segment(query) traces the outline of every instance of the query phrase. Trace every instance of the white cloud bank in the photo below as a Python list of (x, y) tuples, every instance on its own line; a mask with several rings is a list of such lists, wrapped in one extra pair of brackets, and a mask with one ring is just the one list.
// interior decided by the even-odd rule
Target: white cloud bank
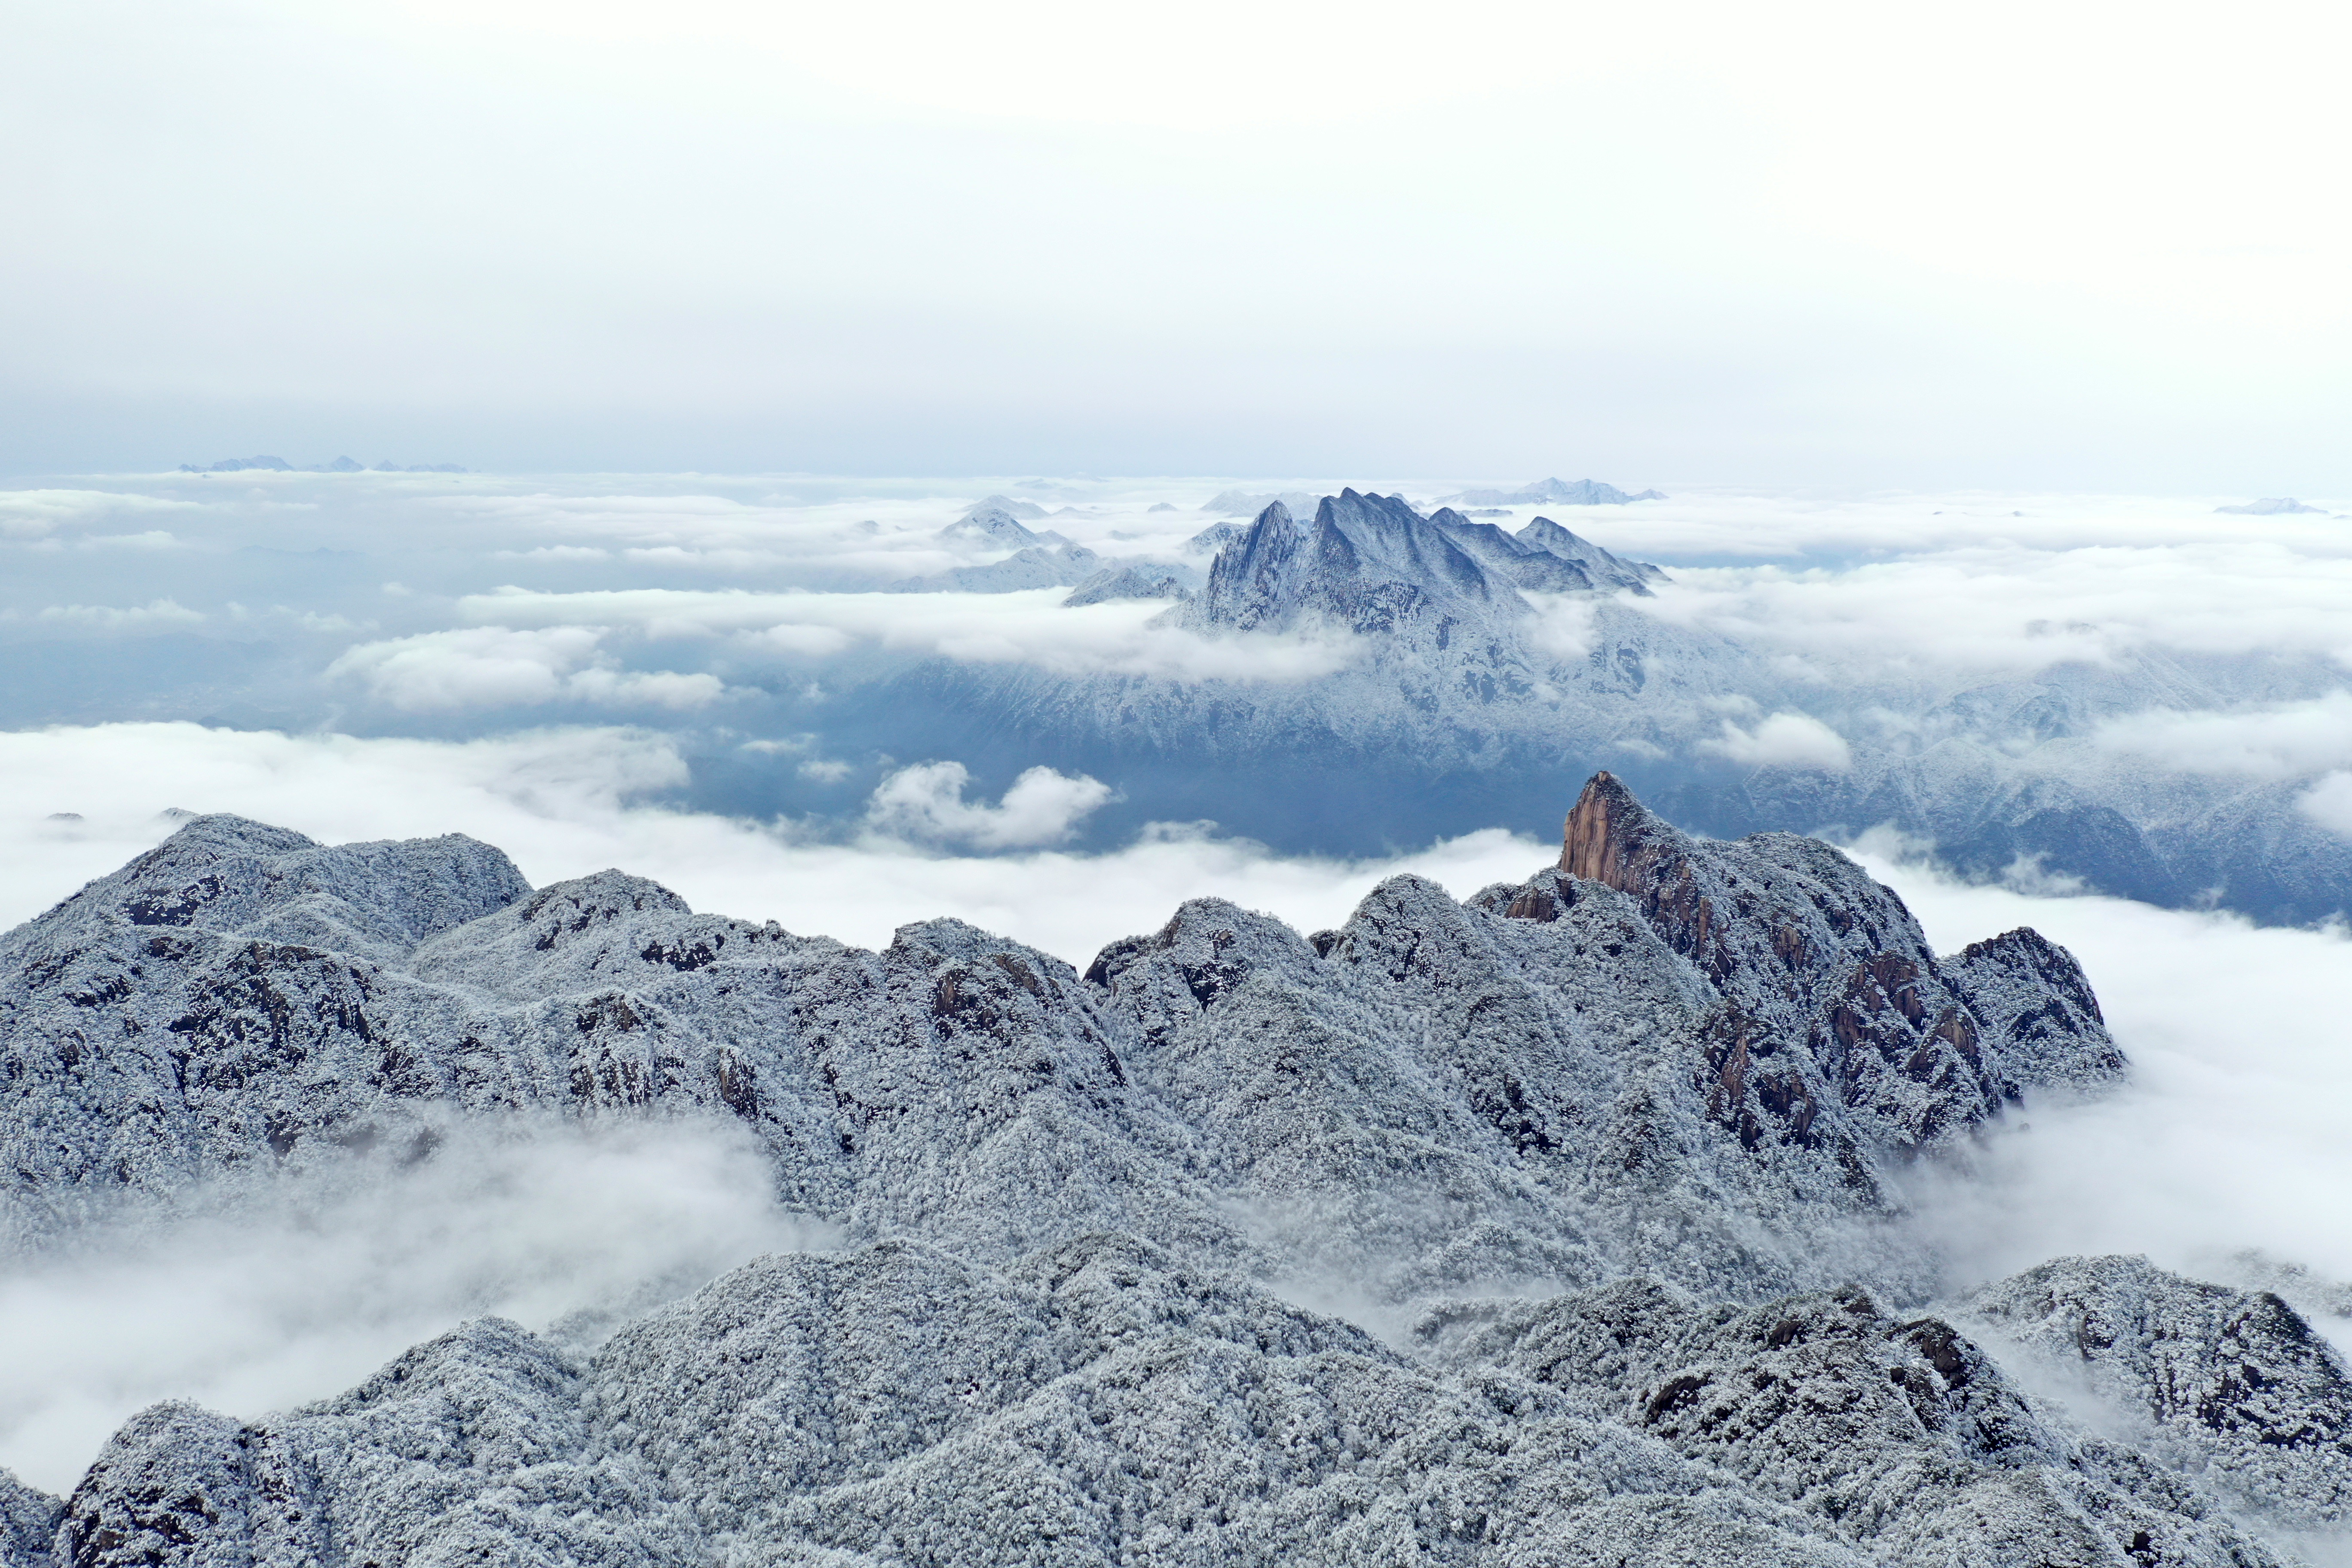
[(0, 1463), (31, 1483), (63, 1495), (121, 1422), (156, 1399), (186, 1398), (248, 1418), (348, 1389), (408, 1347), (484, 1314), (509, 1316), (536, 1331), (570, 1314), (641, 1310), (762, 1253), (826, 1244), (827, 1234), (776, 1210), (763, 1155), (739, 1129), (690, 1121), (594, 1127), (453, 1127), (432, 1160), (404, 1170), (367, 1167), (229, 1199), (184, 1193), (165, 1211), (133, 1213), (79, 1234), (70, 1256), (13, 1267), (0, 1282)]
[(1956, 1250), (1964, 1286), (2067, 1253), (2144, 1252), (2161, 1265), (2208, 1278), (2227, 1278), (2232, 1255), (2251, 1248), (2352, 1281), (2352, 1147), (2341, 1131), (2352, 1111), (2352, 1054), (2343, 1049), (2342, 997), (2352, 991), (2352, 932), (2256, 927), (2232, 915), (2169, 910), (2105, 897), (2037, 898), (2003, 889), (1964, 887), (1923, 868), (1861, 854), (1871, 873), (1895, 887), (1942, 952), (2019, 925), (2031, 925), (2071, 949), (2084, 967), (2117, 1040), (2133, 1062), (2133, 1085), (2115, 1097), (2085, 1106), (2033, 1105), (1996, 1135), (1983, 1157), (1981, 1181), (1937, 1184), (1927, 1193), (1930, 1215)]
[[(2209, 656), (2272, 653), (2352, 665), (2352, 558), (2262, 540), (2052, 548), (2021, 527), (2028, 542), (1986, 542), (1845, 567), (1684, 567), (1641, 608), (1679, 624), (1711, 628), (1760, 649), (1789, 650), (1883, 679), (1911, 673), (2023, 674), (2070, 662), (2108, 663), (2141, 650), (2171, 649)], [(1917, 545), (1888, 537), (1875, 550), (1916, 551)]]
[(600, 628), (567, 626), (529, 630), (495, 626), (471, 627), (365, 643), (348, 649), (328, 667), (325, 677), (359, 679), (380, 700), (406, 710), (537, 705), (562, 701), (688, 710), (708, 706), (724, 694), (724, 682), (707, 673), (623, 671), (600, 648)]
[(982, 849), (1025, 848), (1067, 842), (1082, 821), (1112, 797), (1110, 787), (1089, 776), (1067, 776), (1040, 765), (1022, 773), (994, 807), (963, 801), (963, 792), (971, 781), (968, 770), (959, 762), (922, 763), (890, 774), (876, 789), (867, 805), (866, 824), (879, 835), (924, 841), (964, 843)]
[(28, 541), (47, 539), (61, 528), (74, 528), (119, 512), (204, 511), (202, 504), (135, 492), (47, 488), (0, 490), (0, 541)]
[(2352, 840), (2352, 772), (2337, 771), (2326, 775), (2297, 802), (2298, 809), (2310, 819), (2340, 837)]
[(1845, 772), (1852, 767), (1852, 752), (1845, 739), (1824, 722), (1807, 715), (1784, 711), (1770, 714), (1748, 729), (1728, 719), (1723, 719), (1720, 737), (1699, 742), (1699, 750), (1720, 755), (1745, 766), (1807, 771)]
[(899, 924), (950, 914), (1082, 964), (1108, 940), (1158, 928), (1185, 898), (1212, 895), (1276, 912), (1304, 929), (1337, 923), (1381, 878), (1401, 868), (1432, 876), (1464, 895), (1495, 880), (1520, 879), (1556, 858), (1557, 848), (1495, 829), (1468, 834), (1412, 856), (1375, 860), (1281, 858), (1201, 825), (1163, 825), (1111, 855), (1076, 854), (1044, 847), (997, 856), (943, 852), (942, 841), (975, 847), (990, 835), (1007, 846), (1079, 820), (1099, 782), (1045, 773), (992, 805), (961, 802), (949, 773), (917, 773), (899, 804), (937, 837), (870, 834), (855, 845), (810, 843), (757, 823), (636, 803), (687, 782), (687, 766), (669, 738), (643, 729), (560, 729), (459, 743), (210, 730), (186, 723), (139, 723), (0, 733), (0, 854), (17, 874), (0, 883), (0, 925), (20, 922), (161, 840), (174, 826), (159, 816), (168, 808), (238, 813), (332, 842), (465, 832), (504, 849), (537, 885), (616, 867), (662, 880), (701, 910), (778, 921), (793, 931), (881, 947)]
[(2105, 721), (2095, 733), (2094, 743), (2106, 752), (2144, 759), (2175, 771), (2276, 779), (2299, 777), (2352, 764), (2352, 691), (2337, 690), (2310, 700), (2229, 710), (2150, 710)]
[(1026, 663), (1060, 675), (1133, 675), (1182, 681), (1218, 679), (1257, 683), (1305, 680), (1333, 672), (1355, 658), (1353, 639), (1255, 635), (1211, 637), (1150, 623), (1168, 607), (1161, 602), (1120, 602), (1065, 609), (1066, 589), (1051, 588), (997, 594), (774, 593), (646, 589), (558, 594), (506, 588), (461, 599), (457, 611), (467, 620), (507, 626), (630, 627), (650, 637), (725, 637), (761, 650), (824, 657), (859, 643), (981, 663)]
[(203, 623), (207, 617), (204, 613), (185, 607), (171, 597), (160, 597), (146, 605), (123, 607), (76, 604), (47, 606), (39, 611), (37, 618), (43, 622), (84, 626), (105, 631), (128, 631), (185, 626)]

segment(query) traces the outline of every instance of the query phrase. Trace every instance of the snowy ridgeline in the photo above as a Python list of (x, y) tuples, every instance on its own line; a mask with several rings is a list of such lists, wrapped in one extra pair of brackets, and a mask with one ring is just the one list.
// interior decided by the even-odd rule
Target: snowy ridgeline
[[(2265, 1533), (2332, 1530), (2352, 1495), (2352, 1395), (2340, 1361), (2279, 1300), (2169, 1278), (2135, 1260), (2059, 1260), (1931, 1315), (1937, 1269), (1887, 1184), (1895, 1163), (1952, 1148), (2022, 1096), (2098, 1092), (2125, 1071), (2072, 959), (2028, 931), (1938, 959), (1899, 901), (1823, 844), (1780, 834), (1725, 845), (1682, 836), (1601, 774), (1570, 815), (1559, 867), (1459, 902), (1416, 878), (1382, 884), (1340, 930), (1307, 936), (1213, 900), (1104, 951), (1086, 973), (951, 921), (908, 926), (880, 953), (692, 911), (659, 886), (614, 872), (532, 891), (499, 852), (464, 838), (331, 847), (237, 818), (208, 817), (0, 942), (9, 1247), (37, 1253), (110, 1202), (429, 1158), (452, 1117), (734, 1117), (767, 1149), (779, 1194), (845, 1237), (836, 1251), (764, 1258), (591, 1345), (487, 1319), (415, 1350), (347, 1395), (251, 1424), (172, 1404), (130, 1421), (67, 1500), (0, 1486), (10, 1563), (2270, 1563)], [(2034, 1396), (2048, 1363), (2131, 1413), (2126, 1441)], [(1291, 1304), (1318, 1284), (1355, 1291), (1384, 1338)]]

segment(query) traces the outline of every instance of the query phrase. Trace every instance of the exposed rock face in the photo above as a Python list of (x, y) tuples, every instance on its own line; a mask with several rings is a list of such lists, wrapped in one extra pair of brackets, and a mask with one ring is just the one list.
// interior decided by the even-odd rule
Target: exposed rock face
[[(2326, 1522), (2352, 1413), (2342, 1370), (2284, 1306), (2155, 1277), (2062, 1289), (2028, 1275), (1970, 1303), (2004, 1334), (2074, 1334), (2072, 1302), (2136, 1326), (2095, 1341), (2165, 1432), (2194, 1426), (2197, 1462), (2081, 1435), (1951, 1322), (1896, 1308), (1930, 1289), (1935, 1264), (1889, 1194), (1885, 1163), (1958, 1135), (2019, 1092), (2093, 1088), (2122, 1069), (2072, 961), (2029, 931), (1938, 962), (1896, 900), (1826, 847), (1774, 835), (1727, 846), (1683, 837), (1601, 775), (1570, 816), (1560, 868), (1460, 901), (1410, 876), (1382, 883), (1341, 928), (1309, 937), (1215, 900), (1188, 902), (1161, 931), (1109, 944), (1086, 972), (947, 920), (908, 926), (880, 953), (694, 911), (663, 887), (614, 870), (532, 891), (498, 853), (462, 838), (332, 848), (239, 818), (199, 817), (156, 851), (0, 940), (0, 1133), (17, 1247), (70, 1227), (79, 1202), (300, 1167), (425, 1158), (449, 1116), (733, 1116), (768, 1149), (779, 1194), (840, 1230), (843, 1251), (760, 1258), (580, 1354), (491, 1319), (420, 1346), (339, 1399), (248, 1423), (169, 1403), (126, 1424), (65, 1504), (0, 1483), (0, 1546), (15, 1564), (1221, 1563), (2269, 1564), (2231, 1510), (2267, 1478), (2300, 1487)], [(1273, 1294), (1336, 1284), (1416, 1330), (1391, 1345)]]
[(1605, 772), (1591, 780), (1565, 824), (1560, 871), (1625, 893), (1668, 945), (1710, 977), (1727, 1004), (1710, 1030), (1710, 1111), (1738, 1127), (1744, 1142), (1772, 1135), (1805, 1142), (1822, 1134), (1842, 1111), (1854, 1119), (1853, 1135), (1866, 1144), (1928, 1145), (1995, 1114), (2031, 1089), (2089, 1089), (2120, 1076), (2123, 1067), (2078, 968), (2064, 952), (2027, 930), (1969, 947), (1957, 963), (1939, 963), (1900, 900), (1825, 844), (1787, 834), (1762, 834), (1731, 844), (1693, 839), (1656, 818)]

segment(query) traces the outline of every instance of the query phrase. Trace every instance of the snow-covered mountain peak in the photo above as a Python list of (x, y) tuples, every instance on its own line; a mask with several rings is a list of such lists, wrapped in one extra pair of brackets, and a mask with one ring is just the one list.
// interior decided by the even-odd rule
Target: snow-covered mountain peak
[(500, 909), (530, 891), (529, 884), (502, 852), (459, 834), (429, 840), (322, 846), (299, 833), (226, 814), (192, 817), (159, 847), (84, 888), (36, 923), (0, 938), (0, 952), (37, 931), (53, 936), (95, 924), (194, 930), (278, 942), (302, 942), (378, 956), (405, 952), (428, 937)]
[(1400, 499), (1361, 494), (1350, 489), (1321, 500), (1313, 524), (1302, 534), (1281, 502), (1269, 504), (1244, 535), (1222, 549), (1211, 569), (1209, 584), (1188, 615), (1194, 625), (1240, 630), (1285, 630), (1312, 619), (1348, 627), (1358, 634), (1391, 631), (1406, 621), (1424, 622), (1440, 616), (1491, 616), (1507, 587), (1438, 526), (1418, 515)]
[(982, 504), (939, 531), (938, 537), (944, 542), (970, 544), (982, 544), (994, 548), (1019, 549), (1048, 542), (1047, 535), (1032, 530), (1003, 506)]
[[(1828, 844), (1773, 832), (1727, 843), (1688, 837), (1646, 809), (1605, 771), (1590, 780), (1564, 825), (1560, 873), (1628, 896), (1664, 941), (1708, 976), (1727, 1004), (1715, 1053), (1725, 1105), (1745, 1099), (1751, 1080), (1763, 1087), (1759, 1100), (1802, 1141), (1817, 1124), (1852, 1115), (1857, 1137), (1868, 1143), (1927, 1144), (1999, 1114), (2030, 1088), (2086, 1090), (2118, 1079), (2125, 1070), (2078, 968), (2062, 947), (2021, 931), (1939, 961), (1902, 900)], [(1752, 1041), (1802, 1038), (1805, 1057), (1766, 1064)], [(2040, 1000), (2031, 1011), (2010, 1006), (2005, 998), (2022, 987)], [(1769, 1122), (1741, 1125), (1749, 1140)]]
[(1209, 586), (1185, 616), (1194, 626), (1281, 631), (1311, 620), (1368, 634), (1518, 621), (1526, 615), (1519, 589), (1555, 593), (1649, 592), (1645, 583), (1664, 576), (1655, 568), (1620, 560), (1554, 524), (1517, 537), (1445, 508), (1424, 519), (1400, 497), (1360, 493), (1350, 489), (1321, 500), (1313, 521), (1302, 532), (1279, 501), (1269, 505), (1247, 531), (1224, 544), (1212, 567)]
[(1648, 595), (1647, 584), (1667, 581), (1666, 574), (1653, 563), (1622, 558), (1575, 533), (1548, 517), (1535, 517), (1513, 537), (1522, 543), (1585, 567), (1598, 587), (1624, 588), (1638, 594)]

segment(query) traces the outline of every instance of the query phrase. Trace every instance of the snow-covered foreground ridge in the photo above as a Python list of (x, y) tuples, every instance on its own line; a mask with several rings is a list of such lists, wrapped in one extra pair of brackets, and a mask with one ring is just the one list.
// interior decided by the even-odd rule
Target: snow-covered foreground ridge
[[(331, 847), (238, 818), (208, 817), (0, 941), (0, 1120), (9, 1245), (22, 1256), (66, 1245), (89, 1213), (209, 1201), (297, 1173), (347, 1183), (433, 1156), (452, 1123), (721, 1116), (767, 1151), (777, 1196), (843, 1238), (836, 1250), (762, 1258), (593, 1343), (485, 1319), (417, 1348), (341, 1398), (249, 1423), (170, 1403), (128, 1422), (67, 1500), (0, 1486), (10, 1563), (2274, 1563), (2277, 1540), (2335, 1529), (2352, 1493), (2352, 1395), (2342, 1363), (2282, 1301), (2174, 1279), (2133, 1259), (2060, 1260), (1927, 1314), (1939, 1281), (1890, 1181), (1901, 1163), (1965, 1152), (1974, 1130), (2030, 1096), (2095, 1093), (2126, 1070), (2072, 958), (2024, 930), (1937, 958), (1900, 901), (1824, 844), (1780, 834), (1721, 844), (1679, 834), (1601, 773), (1569, 816), (1560, 866), (1458, 902), (1418, 878), (1383, 883), (1340, 929), (1307, 936), (1214, 900), (1104, 950), (1086, 972), (951, 921), (908, 926), (879, 953), (692, 911), (659, 886), (614, 871), (533, 891), (498, 851), (463, 837)], [(1384, 1338), (1294, 1304), (1350, 1299)]]

